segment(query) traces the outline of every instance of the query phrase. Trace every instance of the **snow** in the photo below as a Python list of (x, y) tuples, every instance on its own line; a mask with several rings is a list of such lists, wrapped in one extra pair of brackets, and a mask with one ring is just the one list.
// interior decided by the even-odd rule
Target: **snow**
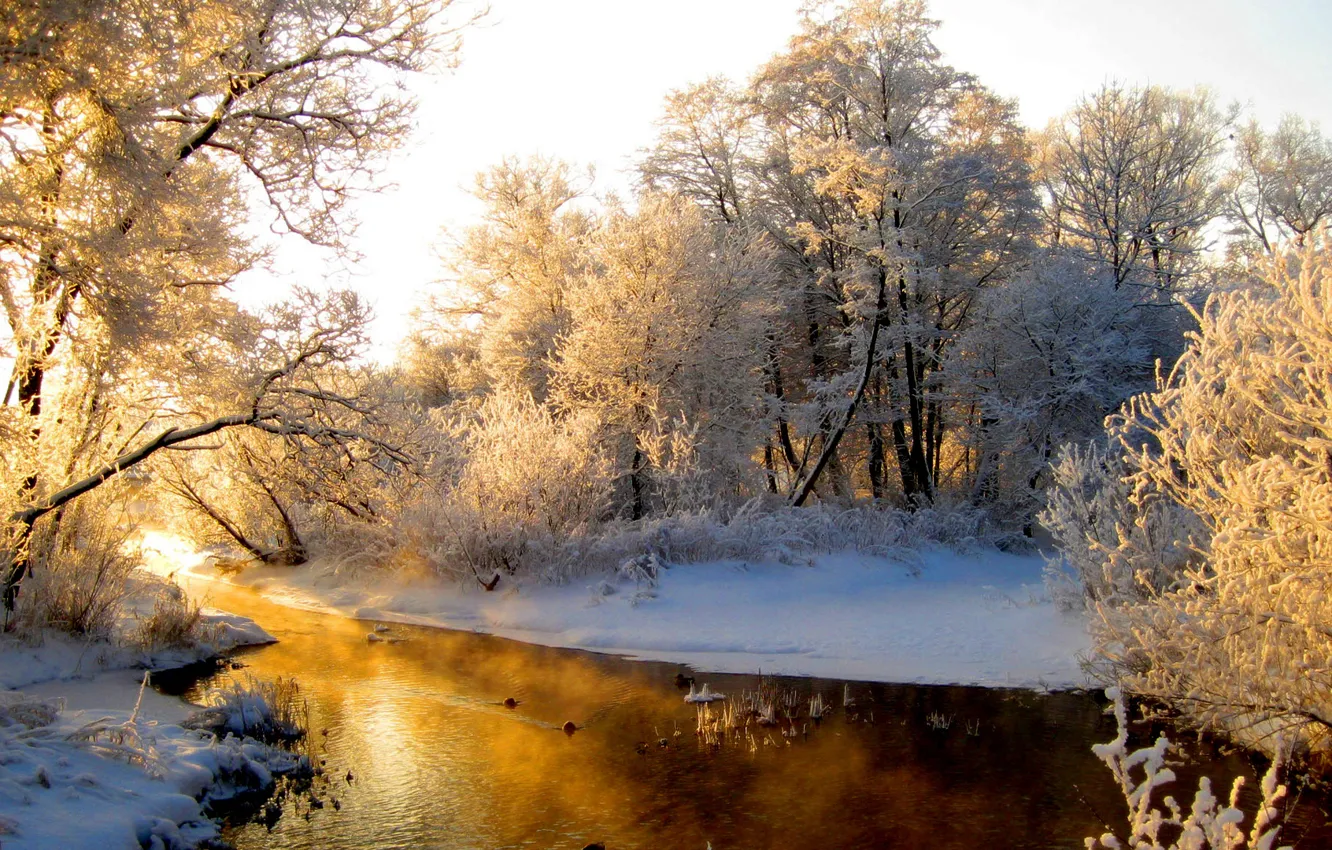
[(138, 848), (141, 827), (151, 833), (155, 817), (169, 822), (179, 831), (181, 823), (190, 831), (209, 829), (196, 800), (181, 794), (175, 784), (155, 779), (139, 765), (112, 760), (66, 739), (84, 718), (78, 713), (62, 716), (60, 723), (29, 729), (16, 723), (0, 730), (0, 750), (4, 763), (0, 767), (0, 820), (5, 848)]
[(692, 681), (689, 685), (689, 693), (683, 697), (686, 703), (709, 703), (726, 699), (726, 694), (711, 691), (709, 685), (705, 683), (700, 690), (696, 690)]
[(711, 562), (672, 566), (655, 585), (599, 576), (562, 586), (520, 584), (506, 576), (493, 594), (474, 587), (407, 579), (388, 570), (356, 580), (317, 563), (298, 568), (253, 567), (236, 576), (223, 576), (202, 560), (187, 569), (194, 576), (248, 585), (281, 604), (357, 618), (472, 630), (543, 645), (583, 649), (688, 665), (700, 671), (789, 675), (912, 683), (1054, 688), (1086, 685), (1077, 657), (1091, 646), (1083, 616), (1062, 611), (1047, 598), (1041, 557), (982, 550), (965, 553), (929, 549), (905, 561), (854, 553), (817, 556), (807, 564)]
[(53, 632), (44, 636), (36, 643), (10, 635), (0, 635), (0, 687), (9, 689), (24, 688), (37, 683), (84, 681), (108, 672), (138, 669), (168, 669), (187, 665), (228, 651), (239, 646), (254, 645), (275, 642), (274, 638), (251, 619), (205, 607), (201, 619), (204, 632), (213, 629), (214, 639), (195, 647), (147, 652), (128, 646), (111, 644), (104, 641), (83, 641)]
[[(0, 834), (4, 850), (27, 848), (110, 850), (145, 846), (186, 847), (218, 835), (216, 826), (203, 815), (199, 798), (220, 799), (268, 774), (267, 762), (282, 755), (231, 739), (218, 743), (212, 735), (181, 727), (192, 706), (140, 686), (146, 669), (165, 669), (195, 662), (243, 645), (273, 642), (274, 638), (249, 618), (204, 608), (202, 618), (209, 644), (152, 653), (103, 641), (82, 641), (52, 632), (35, 641), (0, 635)], [(134, 580), (124, 616), (130, 621), (152, 609), (149, 589), (161, 580), (145, 575)]]
[(219, 835), (216, 825), (204, 815), (201, 799), (220, 800), (260, 784), (271, 785), (273, 769), (290, 769), (294, 756), (248, 740), (242, 742), (231, 736), (220, 742), (211, 734), (153, 721), (131, 709), (117, 710), (42, 712), (44, 703), (13, 691), (0, 693), (0, 838), (6, 850), (45, 848), (113, 850), (142, 847), (188, 847)]

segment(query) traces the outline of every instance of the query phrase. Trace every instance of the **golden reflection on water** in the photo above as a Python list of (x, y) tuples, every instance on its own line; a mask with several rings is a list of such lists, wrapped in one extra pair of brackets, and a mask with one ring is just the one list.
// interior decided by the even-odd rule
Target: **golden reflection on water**
[[(806, 706), (812, 688), (837, 709), (829, 720), (789, 740), (776, 730), (758, 729), (753, 750), (746, 741), (709, 746), (695, 736), (695, 712), (672, 682), (678, 667), (531, 646), (471, 633), (392, 627), (400, 643), (366, 641), (373, 625), (278, 607), (245, 590), (197, 585), (213, 605), (257, 618), (281, 643), (243, 656), (257, 677), (296, 676), (310, 704), (313, 749), (327, 764), (327, 795), (338, 798), (341, 811), (288, 809), (271, 834), (256, 823), (233, 829), (227, 837), (241, 848), (419, 848), (580, 847), (601, 840), (610, 848), (684, 848), (931, 847), (1081, 847), (1083, 837), (1103, 830), (1096, 812), (1118, 813), (1122, 805), (1107, 773), (1089, 752), (1090, 743), (1111, 738), (1114, 730), (1091, 699), (1070, 695), (1038, 696), (973, 689), (854, 685), (860, 713), (853, 718), (841, 709), (841, 682), (793, 682)], [(757, 687), (757, 677), (697, 676), (722, 693)], [(933, 729), (925, 720), (932, 711), (953, 720), (949, 729)], [(571, 737), (559, 729), (568, 720), (579, 728)], [(520, 701), (514, 710), (502, 706), (508, 696)]]

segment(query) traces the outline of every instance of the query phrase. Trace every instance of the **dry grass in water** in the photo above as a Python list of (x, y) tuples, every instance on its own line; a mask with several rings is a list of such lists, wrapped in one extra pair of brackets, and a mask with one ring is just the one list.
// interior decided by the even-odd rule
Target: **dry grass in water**
[(186, 721), (187, 728), (207, 729), (220, 737), (228, 733), (257, 739), (266, 743), (292, 743), (306, 739), (309, 725), (308, 704), (302, 696), (296, 679), (279, 677), (269, 682), (247, 675), (244, 681), (233, 680), (231, 685), (210, 690), (204, 699), (206, 706)]
[(772, 736), (774, 731), (787, 741), (808, 735), (811, 727), (816, 726), (832, 714), (833, 709), (820, 692), (808, 696), (794, 689), (784, 689), (771, 679), (761, 677), (758, 689), (713, 702), (696, 703), (696, 734), (703, 745), (717, 747), (727, 743), (744, 746), (753, 751), (761, 744), (777, 743)]

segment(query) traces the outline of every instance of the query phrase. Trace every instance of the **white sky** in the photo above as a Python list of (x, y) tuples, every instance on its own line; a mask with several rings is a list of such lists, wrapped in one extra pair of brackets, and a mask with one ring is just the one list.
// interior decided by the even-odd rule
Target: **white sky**
[[(469, 192), (475, 174), (507, 155), (545, 154), (597, 167), (597, 190), (625, 191), (633, 156), (654, 139), (653, 125), (667, 92), (721, 73), (741, 82), (795, 33), (800, 0), (676, 0), (670, 4), (615, 0), (491, 0), (491, 16), (466, 35), (458, 71), (417, 80), (419, 129), (412, 144), (395, 154), (386, 177), (396, 185), (362, 200), (355, 209), (361, 224), (354, 246), (366, 259), (351, 269), (296, 244), (282, 246), (274, 272), (256, 272), (236, 287), (243, 300), (272, 298), (277, 281), (350, 280), (376, 307), (376, 356), (389, 360), (406, 330), (408, 312), (425, 288), (442, 274), (437, 252), (445, 242), (442, 228), (458, 234), (479, 212)], [(1184, 87), (1207, 84), (1224, 100), (1245, 102), (1265, 124), (1292, 110), (1316, 121), (1332, 134), (1332, 0), (931, 0), (932, 15), (943, 22), (935, 40), (950, 64), (969, 72), (1001, 95), (1018, 98), (1023, 121), (1036, 128), (1069, 108), (1078, 97), (1110, 80)]]

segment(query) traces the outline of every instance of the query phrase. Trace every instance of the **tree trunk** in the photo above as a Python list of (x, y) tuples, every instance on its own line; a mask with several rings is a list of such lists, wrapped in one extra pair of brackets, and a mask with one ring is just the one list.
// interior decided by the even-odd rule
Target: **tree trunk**
[(876, 500), (884, 498), (885, 494), (885, 475), (886, 469), (884, 440), (881, 426), (878, 422), (866, 424), (866, 429), (869, 448), (868, 467), (872, 498)]
[(925, 417), (925, 463), (929, 473), (931, 482), (937, 480), (937, 456), (935, 434), (937, 423), (937, 404), (931, 401), (926, 404)]
[(307, 559), (307, 552), (288, 511), (278, 498), (272, 488), (263, 479), (258, 479), (258, 483), (279, 515), (282, 522), (285, 544), (274, 551), (260, 556), (264, 563), (279, 565), (295, 566), (305, 563)]
[(933, 462), (931, 472), (931, 481), (937, 489), (941, 474), (942, 452), (942, 447), (945, 430), (945, 424), (942, 411), (937, 411), (936, 420), (933, 432), (934, 445), (933, 452)]
[(643, 480), (642, 457), (641, 449), (635, 444), (630, 473), (631, 497), (631, 519), (635, 521), (643, 519), (644, 514), (644, 496), (645, 484)]
[[(933, 493), (924, 446), (925, 431), (924, 414), (923, 368), (917, 368), (915, 347), (910, 339), (904, 338), (903, 343), (904, 366), (907, 378), (907, 397), (911, 431), (910, 438), (909, 463), (918, 494), (928, 501), (933, 501)], [(903, 328), (907, 326), (909, 317), (906, 279), (904, 275), (898, 279), (899, 306)]]
[(775, 496), (778, 492), (778, 488), (776, 480), (776, 473), (773, 447), (770, 440), (765, 439), (764, 448), (764, 464), (766, 485), (769, 492)]
[(874, 370), (878, 339), (881, 327), (881, 316), (886, 305), (886, 272), (880, 268), (877, 274), (879, 278), (875, 313), (872, 323), (870, 338), (867, 347), (864, 369), (839, 425), (829, 436), (814, 467), (796, 491), (792, 499), (792, 506), (800, 507), (814, 489), (820, 475), (834, 457), (839, 443), (853, 420), (857, 408), (862, 399)]
[(903, 492), (909, 503), (918, 491), (918, 484), (912, 464), (904, 420), (899, 416), (892, 421), (893, 440)]
[[(782, 409), (779, 409), (776, 419), (776, 427), (779, 445), (793, 476), (799, 474), (799, 464), (790, 435), (789, 424)], [(769, 376), (774, 395), (779, 405), (783, 408), (785, 404), (784, 383), (782, 378), (780, 365), (776, 360), (777, 355), (775, 342), (770, 335), (770, 341), (772, 345), (770, 357)]]

